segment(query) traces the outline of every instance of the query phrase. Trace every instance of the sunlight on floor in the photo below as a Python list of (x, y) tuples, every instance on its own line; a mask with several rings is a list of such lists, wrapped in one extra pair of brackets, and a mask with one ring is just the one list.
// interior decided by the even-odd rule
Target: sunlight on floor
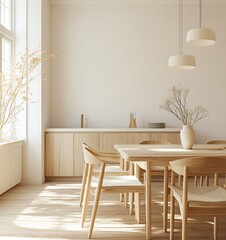
[[(87, 239), (93, 202), (94, 198), (92, 197), (88, 208), (88, 212), (84, 228), (81, 228), (81, 213), (82, 209), (79, 206), (80, 188), (82, 183), (61, 183), (47, 183), (39, 187), (19, 186), (11, 190), (6, 194), (1, 197), (0, 240), (76, 240)], [(124, 203), (119, 201), (119, 194), (102, 194), (98, 210), (93, 233), (93, 239), (116, 240), (140, 240), (145, 239), (145, 224), (137, 224), (135, 220), (134, 215), (130, 215), (128, 208), (125, 208)], [(152, 200), (153, 207), (152, 230), (153, 239), (160, 239), (165, 240), (169, 239), (169, 233), (162, 232), (162, 182), (155, 182), (155, 188), (153, 189)], [(189, 219), (189, 226), (192, 231), (191, 238), (196, 240), (205, 239), (204, 236), (210, 236), (212, 233), (212, 224), (211, 219), (205, 219), (200, 222), (193, 219)], [(181, 239), (181, 217), (177, 214), (175, 218), (175, 240)], [(144, 195), (141, 195), (141, 219), (145, 219)], [(220, 232), (221, 236), (225, 236), (224, 223), (223, 220), (220, 225)]]
[[(80, 227), (80, 223), (81, 213), (72, 212), (71, 209), (75, 209), (78, 205), (77, 201), (78, 199), (78, 190), (81, 184), (57, 184), (53, 185), (49, 185), (44, 188), (33, 201), (30, 202), (28, 206), (21, 211), (18, 215), (13, 222), (16, 226), (24, 228), (36, 229), (45, 230), (51, 230), (58, 229), (68, 231), (85, 231)], [(64, 191), (59, 193), (58, 191), (63, 189)], [(66, 211), (62, 211), (63, 208)], [(77, 191), (77, 194), (74, 193)]]

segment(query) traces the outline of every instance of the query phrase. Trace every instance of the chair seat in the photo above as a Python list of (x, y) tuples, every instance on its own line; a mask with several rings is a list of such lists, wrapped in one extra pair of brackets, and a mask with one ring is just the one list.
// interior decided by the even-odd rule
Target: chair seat
[[(110, 189), (115, 192), (134, 192), (134, 189), (138, 190), (138, 192), (144, 192), (144, 186), (136, 177), (136, 176), (129, 175), (127, 176), (108, 176), (104, 177), (103, 182), (102, 189), (103, 191), (107, 191)], [(91, 184), (91, 188), (97, 188), (98, 182), (98, 178), (94, 177), (93, 176)]]
[[(164, 166), (151, 166), (151, 170), (153, 171), (157, 171), (162, 172), (164, 171)], [(146, 162), (138, 162), (140, 163), (136, 162), (137, 165), (142, 169), (146, 171), (147, 167), (147, 166)]]
[[(115, 175), (120, 174), (120, 175), (124, 174), (122, 175), (126, 174), (124, 175), (128, 174), (128, 171), (122, 170), (122, 168), (118, 165), (107, 165), (105, 168), (105, 173), (110, 173), (112, 175), (117, 174)], [(96, 166), (93, 171), (95, 173), (99, 173), (100, 171), (100, 167), (98, 166)]]
[[(189, 206), (192, 206), (192, 204), (197, 205), (202, 205), (209, 206), (213, 203), (216, 207), (216, 203), (222, 206), (222, 205), (226, 207), (226, 200), (225, 202), (226, 196), (226, 190), (222, 187), (206, 186), (208, 187), (191, 187), (189, 186), (188, 196)], [(176, 199), (177, 197), (181, 199), (182, 199), (182, 188), (179, 188), (174, 186), (170, 186), (170, 187), (174, 192)]]

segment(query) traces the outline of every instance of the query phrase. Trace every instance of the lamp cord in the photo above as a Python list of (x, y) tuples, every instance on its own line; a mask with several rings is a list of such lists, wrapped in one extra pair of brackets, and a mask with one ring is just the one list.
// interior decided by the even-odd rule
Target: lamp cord
[(179, 0), (179, 55), (182, 55), (183, 45), (183, 0)]
[(201, 20), (202, 18), (202, 0), (199, 0), (199, 28), (201, 28), (202, 24)]

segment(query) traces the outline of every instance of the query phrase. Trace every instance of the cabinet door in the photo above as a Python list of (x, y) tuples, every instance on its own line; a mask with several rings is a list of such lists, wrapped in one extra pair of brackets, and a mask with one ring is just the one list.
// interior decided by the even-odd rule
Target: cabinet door
[(100, 150), (100, 134), (98, 133), (74, 133), (74, 176), (81, 176), (83, 175), (84, 163), (84, 158), (83, 154), (82, 143), (85, 143), (96, 150)]
[(135, 144), (139, 144), (143, 141), (150, 140), (150, 133), (145, 133), (141, 132), (143, 133), (139, 132), (141, 133), (133, 133), (133, 143)]
[(45, 138), (45, 176), (73, 176), (73, 134), (71, 133), (46, 133)]
[(131, 133), (115, 132), (113, 133), (100, 133), (100, 147), (101, 151), (110, 152), (116, 152), (115, 148), (114, 150), (114, 145), (117, 144), (126, 144), (133, 143), (133, 136)]
[(112, 152), (116, 152), (115, 148), (114, 150), (114, 145), (119, 144), (137, 144), (141, 142), (142, 141), (150, 139), (150, 133), (127, 133), (119, 132), (114, 133), (110, 132), (112, 133), (100, 133), (100, 147), (101, 151)]
[(171, 142), (173, 144), (179, 144), (180, 142), (180, 133), (176, 132), (153, 132), (151, 133), (150, 134), (150, 139), (153, 140), (165, 140)]

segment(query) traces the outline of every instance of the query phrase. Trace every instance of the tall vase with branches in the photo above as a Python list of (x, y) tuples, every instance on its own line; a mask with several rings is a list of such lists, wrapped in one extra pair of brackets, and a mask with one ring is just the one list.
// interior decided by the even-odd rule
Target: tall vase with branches
[(7, 140), (6, 137), (9, 136), (8, 132), (13, 130), (15, 127), (16, 118), (19, 113), (23, 111), (25, 102), (29, 100), (29, 83), (34, 80), (37, 76), (35, 71), (39, 64), (48, 60), (49, 56), (46, 51), (36, 50), (32, 52), (27, 52), (19, 56), (14, 66), (12, 66), (10, 73), (1, 73), (0, 76), (0, 142)]
[[(191, 90), (181, 86), (173, 86), (173, 87), (169, 89), (169, 94), (167, 98), (164, 103), (159, 107), (169, 112), (175, 116), (176, 118), (180, 120), (183, 125), (183, 128), (181, 132), (181, 140), (183, 147), (188, 149), (192, 148), (192, 146), (194, 142), (194, 134), (193, 125), (200, 120), (208, 116), (209, 114), (207, 110), (203, 107), (199, 106), (194, 107), (196, 108), (190, 109), (188, 108), (187, 99), (190, 91)], [(188, 133), (188, 137), (187, 137), (184, 139), (189, 138), (190, 141), (188, 142), (183, 141), (183, 136), (182, 136), (184, 132)]]

